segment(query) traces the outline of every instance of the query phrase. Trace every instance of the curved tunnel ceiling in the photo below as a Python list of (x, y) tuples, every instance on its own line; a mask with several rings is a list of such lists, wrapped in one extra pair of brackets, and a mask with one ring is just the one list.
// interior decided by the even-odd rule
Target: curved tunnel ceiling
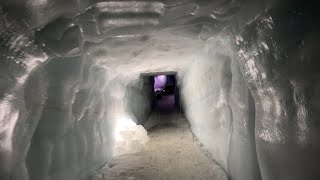
[[(60, 86), (67, 81), (76, 87), (74, 79), (80, 78), (82, 59), (91, 60), (97, 69), (96, 76), (105, 76), (100, 80), (113, 79), (119, 74), (137, 79), (140, 73), (164, 72), (168, 71), (181, 72), (192, 69), (190, 81), (202, 85), (201, 79), (207, 78), (212, 71), (222, 79), (228, 75), (228, 83), (214, 84), (235, 94), (243, 92), (236, 87), (241, 87), (246, 94), (249, 88), (254, 100), (254, 110), (255, 140), (252, 134), (253, 155), (258, 157), (260, 168), (262, 178), (273, 180), (274, 178), (295, 179), (317, 176), (319, 141), (319, 106), (317, 100), (320, 72), (318, 46), (313, 45), (319, 42), (319, 28), (316, 22), (317, 14), (313, 4), (300, 1), (228, 0), (146, 0), (142, 1), (136, 0), (101, 1), (97, 0), (0, 0), (1, 8), (1, 23), (5, 28), (0, 28), (0, 34), (5, 41), (2, 55), (6, 64), (1, 70), (4, 75), (4, 88), (0, 90), (4, 97), (0, 105), (6, 109), (2, 113), (4, 128), (0, 130), (5, 134), (4, 147), (10, 149), (0, 150), (8, 154), (7, 162), (11, 162), (12, 138), (20, 139), (25, 120), (18, 115), (24, 102), (24, 87), (31, 72), (48, 59), (59, 59), (55, 62), (51, 61), (55, 70), (46, 67), (54, 83), (59, 80), (63, 81)], [(29, 129), (27, 138), (20, 140), (23, 145), (15, 145), (27, 152), (35, 126)], [(211, 63), (193, 64), (194, 56), (199, 56), (201, 60), (210, 58), (215, 59)], [(217, 106), (229, 106), (228, 92), (222, 102), (218, 101)], [(195, 92), (195, 86), (186, 83), (187, 94)], [(63, 93), (74, 93), (73, 89), (60, 87)], [(229, 169), (227, 160), (222, 160), (230, 174), (238, 174)], [(13, 158), (25, 160), (24, 154)], [(207, 83), (205, 90), (210, 90), (212, 84)], [(60, 76), (55, 77), (56, 70), (61, 70)], [(101, 82), (90, 80), (100, 86), (104, 86)], [(233, 83), (237, 83), (235, 89), (228, 87)], [(292, 157), (298, 157), (300, 165)], [(234, 58), (237, 63), (231, 63), (230, 59)], [(123, 97), (124, 91), (119, 93), (119, 97)], [(205, 78), (196, 76), (203, 73)], [(202, 56), (204, 50), (208, 55)], [(243, 113), (241, 107), (238, 113)], [(5, 169), (4, 173), (12, 170)], [(199, 78), (195, 80), (192, 76)]]
[[(265, 9), (264, 3), (252, 0), (246, 2), (239, 0), (218, 0), (214, 1), (208, 0), (125, 0), (116, 1), (80, 0), (67, 1), (43, 0), (37, 0), (3, 2), (12, 16), (21, 18), (30, 29), (38, 29), (35, 35), (37, 44), (51, 57), (71, 57), (84, 55), (98, 60), (99, 64), (114, 72), (110, 72), (111, 76), (120, 73), (130, 76), (129, 68), (136, 75), (140, 73), (169, 70), (174, 71), (184, 70), (190, 63), (194, 54), (200, 54), (199, 50), (204, 46), (204, 41), (213, 35), (223, 31), (232, 34), (232, 27), (240, 27), (251, 20)], [(169, 60), (175, 58), (174, 62)], [(145, 67), (152, 67), (151, 70)]]
[[(11, 15), (15, 17), (21, 17), (28, 26), (33, 29), (38, 29), (37, 36), (39, 44), (43, 45), (46, 50), (56, 55), (64, 55), (71, 56), (78, 55), (90, 42), (97, 43), (107, 39), (118, 37), (121, 38), (140, 38), (144, 39), (153, 34), (163, 30), (168, 30), (178, 28), (186, 30), (190, 29), (196, 35), (205, 30), (212, 32), (216, 32), (220, 31), (233, 22), (241, 15), (242, 23), (247, 23), (266, 8), (260, 2), (252, 1), (243, 2), (238, 0), (231, 1), (227, 0), (212, 1), (210, 0), (199, 0), (189, 1), (185, 0), (165, 1), (148, 0), (144, 1), (137, 0), (119, 1), (98, 1), (80, 0), (68, 1), (40, 0), (18, 1), (3, 2)], [(251, 6), (250, 11), (241, 7), (246, 7)]]
[[(169, 31), (169, 34), (181, 34), (190, 38), (180, 40), (189, 42), (200, 39), (205, 40), (211, 36), (222, 32), (233, 36), (242, 32), (245, 26), (266, 13), (280, 17), (273, 20), (281, 34), (284, 26), (291, 27), (292, 32), (289, 34), (297, 34), (296, 38), (298, 42), (290, 42), (290, 39), (280, 38), (283, 43), (284, 50), (291, 54), (292, 49), (299, 47), (303, 44), (311, 44), (317, 36), (312, 26), (314, 19), (314, 15), (313, 11), (305, 11), (302, 9), (308, 9), (312, 4), (305, 5), (298, 1), (291, 2), (289, 1), (229, 0), (176, 0), (172, 1), (168, 0), (126, 0), (115, 1), (87, 0), (58, 1), (52, 0), (30, 0), (26, 1), (22, 0), (6, 1), (3, 0), (4, 11), (9, 13), (10, 16), (26, 25), (30, 33), (37, 28), (36, 37), (36, 42), (50, 57), (61, 56), (79, 56), (83, 54), (87, 54), (93, 48), (95, 52), (102, 53), (103, 50), (97, 50), (100, 44), (105, 47), (110, 47), (115, 48), (117, 45), (122, 46), (123, 44), (130, 45), (130, 43), (123, 43), (129, 40), (136, 41), (136, 43), (131, 43), (131, 47), (137, 48), (137, 51), (127, 56), (132, 58), (140, 52), (138, 47), (133, 47), (143, 45), (154, 37), (158, 40), (157, 35), (168, 36), (162, 34)], [(287, 73), (293, 75), (296, 70), (302, 71), (296, 68), (297, 60), (284, 62), (285, 66), (289, 66)], [(300, 63), (299, 65), (312, 69), (312, 73), (317, 70), (310, 64)], [(288, 22), (299, 21), (308, 19), (301, 25)], [(307, 49), (310, 54), (315, 50), (311, 47)], [(305, 28), (303, 29), (297, 29), (296, 25)], [(252, 30), (246, 30), (247, 33)], [(303, 43), (301, 39), (305, 39)], [(283, 14), (287, 12), (290, 14)]]

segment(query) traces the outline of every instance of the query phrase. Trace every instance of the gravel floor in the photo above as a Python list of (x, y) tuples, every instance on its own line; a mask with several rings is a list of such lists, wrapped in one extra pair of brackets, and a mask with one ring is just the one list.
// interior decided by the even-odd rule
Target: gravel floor
[(159, 107), (153, 112), (148, 121), (144, 125), (151, 140), (147, 143), (144, 151), (132, 154), (123, 155), (116, 157), (106, 166), (99, 170), (95, 176), (90, 179), (93, 180), (228, 180), (227, 176), (222, 168), (214, 162), (202, 147), (198, 141), (193, 135), (188, 124), (185, 119), (177, 109), (170, 105), (173, 97), (169, 96), (163, 98), (159, 103)]

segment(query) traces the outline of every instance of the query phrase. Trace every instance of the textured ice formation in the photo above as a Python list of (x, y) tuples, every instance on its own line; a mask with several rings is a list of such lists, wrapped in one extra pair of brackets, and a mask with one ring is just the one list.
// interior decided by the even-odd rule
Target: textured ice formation
[(180, 0), (166, 1), (150, 0), (146, 1), (60, 0), (0, 0), (0, 180), (67, 180), (85, 177), (94, 169), (110, 160), (115, 143), (114, 135), (116, 124), (114, 117), (125, 115), (138, 130), (152, 110), (152, 80), (139, 75), (166, 72), (176, 72), (181, 97), (182, 107), (194, 133), (229, 175), (232, 180), (285, 180), (320, 179), (319, 169), (320, 165), (319, 122), (320, 111), (319, 82), (319, 49), (316, 45), (319, 41), (316, 5), (302, 1), (222, 0)]
[(125, 154), (135, 153), (144, 150), (145, 145), (149, 140), (149, 136), (148, 138), (147, 132), (142, 125), (138, 125), (129, 117), (121, 117), (123, 118), (116, 119), (115, 134), (115, 143), (113, 153), (114, 156), (117, 156)]
[(194, 133), (209, 151), (214, 159), (226, 170), (233, 179), (261, 179), (255, 150), (254, 127), (255, 123), (254, 112), (254, 103), (246, 83), (240, 72), (239, 66), (236, 58), (231, 48), (232, 37), (225, 34), (221, 34), (207, 39), (206, 45), (201, 54), (193, 61), (192, 66), (183, 78), (181, 85), (181, 96), (185, 113), (188, 120)]

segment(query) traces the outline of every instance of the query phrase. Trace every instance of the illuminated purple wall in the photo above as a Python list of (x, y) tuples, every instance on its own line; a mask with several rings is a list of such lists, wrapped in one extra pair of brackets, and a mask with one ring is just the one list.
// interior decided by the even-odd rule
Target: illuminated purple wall
[(154, 90), (162, 89), (166, 84), (167, 80), (167, 76), (165, 75), (158, 75), (154, 77)]

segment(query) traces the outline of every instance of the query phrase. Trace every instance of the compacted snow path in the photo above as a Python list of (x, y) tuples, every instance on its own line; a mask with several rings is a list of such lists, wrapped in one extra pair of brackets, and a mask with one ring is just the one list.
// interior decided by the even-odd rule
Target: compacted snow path
[(93, 177), (90, 179), (99, 180), (228, 180), (227, 176), (221, 167), (214, 162), (205, 152), (198, 141), (193, 135), (188, 124), (185, 119), (172, 103), (173, 97), (171, 96), (166, 96), (158, 102), (158, 106), (144, 125), (147, 130), (150, 141), (147, 143), (144, 151), (132, 154), (122, 155), (114, 158), (107, 166), (103, 168)]

